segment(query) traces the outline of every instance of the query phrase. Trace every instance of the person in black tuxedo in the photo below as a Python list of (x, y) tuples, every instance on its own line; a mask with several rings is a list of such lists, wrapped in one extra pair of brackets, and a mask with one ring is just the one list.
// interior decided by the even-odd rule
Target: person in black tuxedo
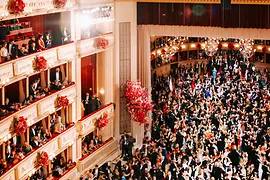
[(121, 157), (125, 158), (128, 152), (127, 153), (128, 149), (128, 139), (127, 141), (128, 137), (128, 136), (126, 132), (124, 132), (124, 133), (121, 137), (120, 141), (122, 149), (122, 153)]
[(37, 134), (37, 129), (35, 123), (30, 129), (30, 141), (33, 141), (34, 137), (37, 136), (38, 132)]
[(31, 146), (34, 148), (38, 148), (40, 145), (40, 143), (38, 139), (38, 136), (34, 136), (33, 140), (31, 142)]
[(8, 52), (11, 59), (19, 58), (18, 57), (18, 47), (15, 43), (14, 45), (14, 40), (10, 40), (7, 46)]
[(90, 104), (89, 106), (90, 100), (91, 98), (89, 93), (86, 93), (86, 95), (83, 99), (84, 108), (85, 108), (84, 114), (85, 116), (89, 114), (90, 112)]
[(51, 82), (54, 82), (55, 80), (59, 80), (57, 81), (62, 82), (62, 73), (59, 67), (57, 67), (54, 73), (53, 71), (51, 74)]
[(101, 105), (100, 101), (96, 94), (93, 94), (93, 95), (89, 102), (90, 108), (90, 112), (88, 113), (91, 113), (99, 109), (100, 105)]
[[(33, 35), (29, 41), (28, 42), (28, 47), (29, 49), (27, 50), (30, 51), (30, 48), (34, 42), (35, 46), (36, 46), (36, 39), (34, 35)], [(31, 52), (29, 52), (29, 53), (30, 53)]]
[[(30, 54), (33, 53), (37, 52), (37, 50), (36, 43), (34, 42), (32, 42), (29, 47), (28, 53)], [(31, 40), (30, 39), (30, 41), (31, 41)]]

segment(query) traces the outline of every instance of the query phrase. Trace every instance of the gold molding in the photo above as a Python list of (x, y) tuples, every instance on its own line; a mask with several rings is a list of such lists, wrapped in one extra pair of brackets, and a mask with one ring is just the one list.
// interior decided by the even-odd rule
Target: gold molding
[[(116, 2), (146, 2), (155, 3), (153, 2), (160, 3), (192, 3), (209, 4), (221, 4), (221, 0), (116, 0)], [(231, 4), (249, 4), (266, 5), (270, 5), (270, 0), (231, 0)]]

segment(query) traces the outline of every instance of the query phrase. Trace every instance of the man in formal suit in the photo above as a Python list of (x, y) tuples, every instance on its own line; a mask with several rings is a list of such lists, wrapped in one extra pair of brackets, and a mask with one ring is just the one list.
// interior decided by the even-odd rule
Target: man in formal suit
[(40, 146), (40, 142), (38, 140), (38, 136), (34, 136), (32, 143), (31, 141), (31, 146), (34, 148), (38, 148)]
[(35, 123), (30, 129), (30, 141), (33, 141), (34, 137), (37, 136), (37, 131)]
[(28, 51), (29, 51), (32, 44), (34, 43), (36, 46), (36, 40), (34, 34), (28, 42), (28, 49), (29, 47)]
[(124, 133), (121, 137), (120, 141), (122, 148), (122, 156), (121, 157), (125, 158), (127, 154), (128, 148), (127, 134), (125, 131)]
[(58, 80), (60, 82), (62, 82), (62, 72), (61, 72), (59, 67), (57, 67), (55, 72), (51, 73), (51, 82), (55, 82), (53, 81)]
[(35, 42), (32, 42), (29, 47), (28, 53), (30, 54), (33, 53), (37, 52), (37, 47)]
[(14, 45), (14, 40), (10, 40), (10, 41), (7, 46), (8, 52), (11, 59), (19, 58), (18, 57), (18, 47), (15, 43)]
[(93, 95), (89, 102), (90, 108), (90, 113), (91, 113), (99, 109), (100, 105), (101, 104), (99, 99), (96, 94), (93, 94)]
[(85, 116), (89, 114), (90, 112), (90, 104), (89, 106), (90, 100), (91, 98), (89, 93), (86, 93), (86, 95), (84, 99), (83, 100), (84, 107), (85, 109), (84, 114)]

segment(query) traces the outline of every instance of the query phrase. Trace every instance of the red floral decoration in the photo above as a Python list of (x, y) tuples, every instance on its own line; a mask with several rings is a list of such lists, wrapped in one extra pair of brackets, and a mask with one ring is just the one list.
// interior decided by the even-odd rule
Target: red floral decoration
[(47, 61), (43, 56), (40, 56), (36, 57), (36, 68), (39, 70), (46, 69), (47, 67)]
[(222, 48), (222, 44), (218, 44), (218, 49), (221, 49)]
[(109, 122), (108, 118), (108, 114), (104, 113), (106, 114), (102, 114), (104, 115), (102, 116), (96, 120), (96, 124), (95, 124), (97, 128), (101, 129), (102, 128), (106, 127), (107, 126)]
[(40, 157), (39, 162), (40, 166), (44, 166), (42, 167), (48, 166), (49, 162), (49, 157), (47, 153), (47, 152), (42, 151), (40, 154)]
[(267, 49), (267, 47), (263, 47), (262, 50), (263, 53), (266, 53)]
[(201, 50), (199, 49), (201, 49), (201, 44), (199, 42), (197, 45), (197, 49)]
[(232, 50), (233, 48), (234, 50), (234, 45), (231, 43), (229, 43), (228, 46), (228, 48)]
[(56, 8), (64, 8), (67, 2), (67, 0), (55, 0), (55, 3), (54, 1)]
[(146, 123), (147, 121), (146, 115), (147, 111), (151, 110), (152, 106), (152, 104), (149, 98), (149, 96), (145, 88), (141, 86), (141, 82), (139, 81), (134, 82), (130, 81), (127, 81), (127, 87), (125, 92), (125, 96), (127, 101), (127, 106), (128, 110), (131, 115), (132, 120), (133, 120), (142, 124)]
[(25, 4), (23, 0), (10, 0), (9, 3), (9, 10), (11, 14), (18, 14), (23, 12), (25, 7)]
[(164, 54), (166, 53), (166, 50), (164, 49), (162, 49), (161, 53)]
[(171, 59), (173, 61), (177, 60), (176, 59), (176, 56), (172, 56)]
[(17, 135), (21, 135), (25, 133), (27, 129), (28, 125), (27, 124), (27, 118), (26, 118), (22, 116), (21, 116), (17, 119), (16, 124), (16, 133)]
[(97, 47), (100, 48), (104, 49), (107, 48), (108, 44), (109, 46), (109, 42), (108, 39), (103, 38), (105, 37), (101, 37), (96, 39), (97, 43)]
[(68, 96), (59, 96), (57, 101), (57, 105), (62, 108), (64, 108), (68, 106), (69, 105), (69, 101), (67, 97)]
[(154, 54), (151, 54), (151, 60), (154, 60), (156, 58)]

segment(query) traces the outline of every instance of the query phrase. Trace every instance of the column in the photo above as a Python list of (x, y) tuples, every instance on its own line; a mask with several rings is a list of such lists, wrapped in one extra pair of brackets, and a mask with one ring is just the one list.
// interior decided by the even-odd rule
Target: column
[(114, 86), (113, 65), (113, 48), (109, 48), (102, 52), (97, 55), (97, 92), (98, 96), (100, 99), (102, 104), (107, 104), (114, 101), (114, 94), (113, 92)]
[(78, 159), (80, 159), (82, 156), (81, 149), (82, 151), (81, 147), (82, 149), (81, 144), (82, 146), (82, 139), (80, 138), (79, 137), (76, 141), (76, 148), (77, 152), (76, 150), (77, 158)]
[[(132, 136), (136, 138), (136, 142), (135, 147), (140, 147), (142, 144), (144, 127), (131, 120), (129, 113), (125, 110), (126, 102), (123, 97), (124, 87), (127, 79), (128, 80), (136, 81), (138, 77), (137, 76), (137, 2), (127, 1), (129, 2), (115, 2), (115, 19), (116, 23), (115, 30), (115, 46), (116, 50), (115, 57), (115, 64), (116, 88), (115, 92), (116, 96), (116, 119), (115, 117), (117, 127), (115, 128), (116, 132), (124, 132), (125, 128), (131, 132)], [(130, 123), (125, 126), (121, 126), (126, 122)], [(120, 118), (120, 122), (118, 121)], [(118, 126), (120, 126), (121, 130)]]
[(1, 90), (2, 102), (1, 102), (3, 106), (5, 103), (5, 87), (3, 86)]
[(26, 97), (29, 97), (29, 77), (27, 77), (26, 80)]
[(76, 84), (77, 82), (76, 87), (76, 95), (77, 93), (76, 100), (76, 121), (80, 119), (81, 119), (81, 108), (82, 102), (81, 104), (82, 99), (81, 94), (81, 84), (80, 86), (81, 82), (81, 58), (77, 58), (74, 64), (76, 63), (75, 67), (73, 71), (74, 72), (76, 72), (75, 77), (74, 76), (75, 80)]

